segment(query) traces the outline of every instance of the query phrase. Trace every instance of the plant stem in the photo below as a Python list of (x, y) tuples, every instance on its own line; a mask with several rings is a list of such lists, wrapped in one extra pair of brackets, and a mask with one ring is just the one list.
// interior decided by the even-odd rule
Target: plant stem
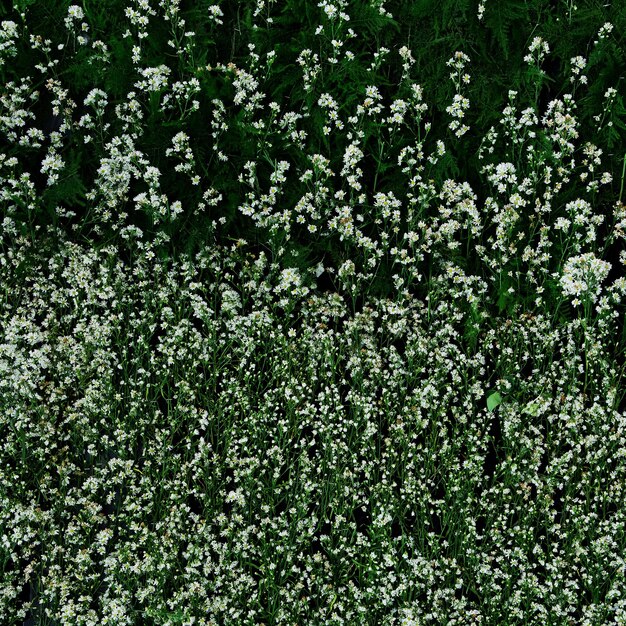
[(623, 161), (623, 165), (621, 178), (621, 182), (620, 191), (618, 199), (618, 203), (621, 204), (623, 191), (624, 187), (624, 182), (626, 174), (626, 152), (624, 155)]

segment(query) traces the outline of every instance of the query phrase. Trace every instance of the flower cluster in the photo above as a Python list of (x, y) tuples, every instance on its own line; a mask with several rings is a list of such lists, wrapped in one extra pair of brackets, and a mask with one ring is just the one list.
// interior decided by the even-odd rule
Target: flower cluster
[(592, 253), (586, 253), (568, 259), (563, 269), (563, 273), (559, 280), (564, 296), (575, 296), (572, 302), (573, 306), (577, 306), (583, 301), (588, 300), (596, 302), (601, 290), (601, 284), (608, 276), (611, 266), (608, 262), (599, 259)]
[(454, 132), (457, 137), (461, 137), (468, 132), (469, 128), (466, 124), (461, 123), (470, 104), (469, 100), (461, 93), (463, 85), (469, 84), (470, 80), (470, 76), (464, 71), (466, 66), (470, 61), (469, 57), (463, 52), (457, 51), (452, 58), (448, 60), (447, 65), (454, 70), (450, 73), (450, 78), (454, 83), (456, 91), (452, 104), (446, 108), (446, 112), (453, 118), (449, 125), (450, 130)]
[(545, 40), (540, 37), (534, 37), (528, 49), (528, 54), (524, 57), (524, 61), (530, 65), (538, 68), (547, 55), (550, 53), (550, 46)]

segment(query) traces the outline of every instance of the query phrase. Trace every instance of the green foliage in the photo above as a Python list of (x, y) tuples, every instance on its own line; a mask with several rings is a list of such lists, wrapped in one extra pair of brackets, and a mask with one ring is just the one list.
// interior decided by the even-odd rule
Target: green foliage
[(104, 88), (106, 92), (116, 99), (122, 99), (126, 94), (130, 86), (128, 83), (127, 69), (132, 63), (132, 56), (126, 41), (118, 34), (113, 32), (107, 41), (111, 52), (111, 63), (105, 74)]
[(368, 41), (372, 44), (376, 43), (376, 48), (393, 44), (397, 35), (401, 29), (398, 20), (382, 15), (376, 7), (374, 3), (362, 1), (358, 3), (358, 8), (355, 12), (355, 17), (351, 22), (355, 27), (364, 32), (367, 36)]
[(42, 197), (42, 201), (45, 206), (52, 208), (59, 205), (64, 205), (66, 209), (77, 211), (86, 206), (85, 192), (88, 192), (80, 173), (79, 163), (76, 159), (76, 151), (73, 151), (73, 155), (68, 158), (68, 164), (64, 169), (62, 174), (57, 183), (46, 189)]
[[(310, 113), (300, 124), (308, 133), (307, 147), (314, 152), (330, 152), (335, 165), (339, 164), (344, 146), (331, 143), (321, 132), (322, 115), (315, 103), (322, 92), (340, 97), (341, 113), (348, 114), (362, 100), (365, 86), (377, 84), (386, 99), (391, 97), (401, 69), (397, 59), (371, 71), (372, 55), (383, 46), (390, 48), (407, 45), (416, 61), (409, 74), (423, 87), (432, 124), (426, 148), (432, 148), (439, 139), (452, 139), (445, 130), (446, 108), (453, 93), (444, 62), (456, 50), (465, 50), (471, 57), (468, 120), (473, 132), (466, 138), (469, 146), (461, 160), (449, 150), (429, 174), (438, 183), (448, 178), (462, 178), (478, 186), (475, 151), (489, 127), (497, 123), (510, 89), (520, 91), (519, 107), (534, 104), (538, 94), (541, 107), (558, 94), (556, 84), (565, 79), (570, 58), (588, 50), (589, 87), (579, 101), (578, 117), (588, 122), (598, 113), (606, 89), (620, 80), (624, 54), (623, 36), (626, 12), (623, 6), (584, 0), (571, 13), (564, 2), (553, 7), (547, 0), (487, 2), (482, 22), (477, 19), (475, 2), (451, 0), (433, 2), (387, 3), (394, 18), (383, 16), (374, 2), (350, 2), (351, 21), (337, 26), (337, 37), (346, 36), (348, 26), (362, 35), (349, 41), (354, 60), (341, 59), (330, 71), (324, 66), (311, 92), (306, 93), (294, 60), (305, 47), (324, 57), (332, 52), (329, 40), (314, 36), (315, 27), (327, 19), (322, 9), (307, 2), (292, 0), (273, 12), (273, 26), (252, 29), (254, 5), (224, 5), (224, 20), (234, 28), (217, 28), (206, 21), (207, 1), (182, 7), (187, 29), (197, 33), (188, 55), (173, 63), (166, 53), (171, 33), (168, 23), (153, 19), (151, 38), (143, 46), (144, 66), (172, 65), (172, 80), (191, 70), (201, 82), (200, 105), (207, 108), (214, 97), (228, 102), (232, 95), (232, 80), (205, 67), (223, 59), (225, 50), (235, 64), (245, 63), (251, 42), (262, 59), (270, 51), (277, 56), (264, 75), (265, 101), (286, 102)], [(124, 37), (124, 3), (117, 1), (105, 4), (89, 0), (82, 5), (90, 25), (90, 36), (105, 41), (111, 57), (108, 64), (95, 60), (88, 46), (77, 50), (74, 42), (68, 44), (77, 54), (62, 56), (72, 61), (57, 71), (70, 80), (72, 97), (80, 102), (90, 87), (102, 87), (116, 103), (124, 100), (138, 78), (133, 70), (131, 39)], [(192, 136), (193, 147), (208, 178), (215, 177), (224, 182), (225, 205), (221, 209), (236, 221), (242, 221), (236, 210), (242, 199), (241, 190), (228, 185), (224, 172), (239, 171), (246, 160), (252, 158), (248, 119), (235, 106), (228, 110), (233, 119), (222, 141), (232, 161), (224, 168), (209, 149), (210, 133), (205, 117), (192, 115), (184, 124), (173, 116), (166, 122), (159, 114), (159, 97), (147, 102), (148, 116), (144, 137), (138, 140), (138, 149), (145, 149), (160, 165), (170, 137), (183, 128)], [(65, 3), (29, 3), (29, 23), (34, 30), (43, 28), (52, 36), (54, 44), (65, 42), (63, 20), (69, 4)], [(624, 97), (619, 93), (597, 139), (589, 134), (582, 140), (601, 140), (610, 152), (626, 140)], [(522, 59), (533, 36), (543, 36), (553, 47), (544, 75), (526, 67)], [(364, 127), (371, 140), (369, 146), (379, 184), (384, 189), (394, 189), (389, 162), (399, 150), (380, 159), (377, 155), (378, 126)], [(92, 158), (90, 145), (81, 146), (82, 184), (92, 181), (97, 161)], [(301, 152), (274, 141), (272, 159), (301, 160)], [(593, 45), (599, 28), (609, 20), (616, 26), (611, 36)], [(111, 116), (112, 135), (120, 124)], [(3, 69), (5, 80), (11, 80), (11, 69)], [(197, 201), (183, 190), (187, 203)], [(162, 132), (163, 125), (171, 126), (171, 134)], [(587, 122), (582, 133), (594, 126)], [(233, 227), (245, 231), (244, 223)]]
[(487, 396), (487, 409), (491, 412), (495, 410), (503, 401), (501, 395), (496, 391)]
[(541, 15), (542, 5), (546, 3), (542, 0), (528, 2), (517, 0), (504, 0), (490, 6), (487, 2), (484, 18), (484, 23), (492, 42), (492, 51), (497, 58), (507, 62), (507, 68), (510, 68), (509, 62), (513, 61), (511, 53), (518, 53), (526, 43), (527, 34), (537, 22)]

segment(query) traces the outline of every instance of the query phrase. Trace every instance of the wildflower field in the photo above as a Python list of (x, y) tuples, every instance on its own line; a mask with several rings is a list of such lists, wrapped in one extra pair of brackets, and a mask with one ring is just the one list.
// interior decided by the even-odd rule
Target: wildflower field
[(0, 626), (430, 626), (626, 626), (626, 1), (604, 0), (11, 0), (0, 9)]

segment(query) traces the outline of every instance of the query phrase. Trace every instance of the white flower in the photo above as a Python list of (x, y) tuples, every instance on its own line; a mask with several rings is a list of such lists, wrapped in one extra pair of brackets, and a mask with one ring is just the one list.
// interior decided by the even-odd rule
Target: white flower
[(592, 252), (569, 258), (564, 267), (562, 276), (560, 278), (560, 284), (564, 295), (576, 297), (573, 304), (579, 300), (579, 296), (583, 298), (589, 298), (594, 303), (600, 293), (601, 284), (607, 277), (611, 268), (610, 263), (597, 258)]
[(167, 65), (161, 65), (157, 67), (150, 67), (142, 69), (140, 73), (145, 80), (136, 82), (134, 87), (150, 92), (156, 92), (167, 87), (168, 81), (168, 77), (172, 71)]
[(449, 67), (453, 67), (458, 70), (460, 70), (464, 68), (466, 64), (470, 62), (469, 56), (464, 53), (460, 51), (456, 51), (453, 56), (453, 57), (448, 60), (446, 64)]
[(223, 24), (223, 20), (219, 19), (224, 16), (224, 14), (219, 5), (212, 5), (208, 7), (209, 16), (210, 20), (219, 25)]
[(102, 114), (108, 102), (108, 97), (107, 93), (100, 89), (94, 88), (87, 95), (84, 100), (84, 105), (86, 106), (93, 107), (96, 111), (98, 115)]
[(532, 65), (533, 64), (539, 65), (541, 62), (550, 51), (548, 43), (540, 37), (535, 37), (531, 43), (528, 50), (529, 54), (524, 57), (524, 61)]
[[(612, 24), (608, 22), (607, 22), (599, 29), (598, 34), (598, 40), (602, 40), (608, 37), (608, 35), (612, 32), (614, 28)], [(596, 42), (593, 43), (597, 43), (597, 40)]]
[(340, 267), (338, 271), (338, 274), (341, 279), (344, 280), (355, 273), (355, 266), (354, 262), (350, 260), (346, 260)]
[(301, 284), (301, 277), (297, 268), (287, 268), (282, 270), (280, 284), (274, 289), (278, 294), (286, 291), (297, 291), (297, 289)]
[(48, 174), (47, 186), (51, 186), (58, 181), (60, 171), (64, 166), (64, 162), (58, 153), (52, 151), (42, 160), (41, 173)]
[(84, 14), (83, 10), (80, 6), (76, 5), (71, 5), (68, 9), (68, 17), (69, 17), (76, 20), (80, 20), (84, 18)]
[(72, 5), (68, 7), (67, 16), (64, 21), (65, 24), (68, 29), (73, 30), (74, 28), (74, 22), (84, 19), (84, 11), (80, 6), (76, 5)]

